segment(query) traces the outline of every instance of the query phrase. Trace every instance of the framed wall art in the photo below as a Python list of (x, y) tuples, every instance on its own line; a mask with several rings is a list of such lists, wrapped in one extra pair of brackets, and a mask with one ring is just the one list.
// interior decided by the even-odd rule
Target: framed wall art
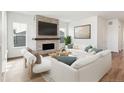
[(74, 38), (77, 39), (90, 39), (91, 37), (91, 24), (87, 24), (89, 25), (76, 26), (74, 28)]

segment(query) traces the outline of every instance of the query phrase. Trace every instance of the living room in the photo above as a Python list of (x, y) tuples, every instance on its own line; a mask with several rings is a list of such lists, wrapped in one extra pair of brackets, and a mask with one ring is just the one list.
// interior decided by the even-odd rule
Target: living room
[[(124, 46), (124, 1), (122, 0), (58, 0), (20, 0), (1, 0), (0, 7), (0, 82), (0, 92), (7, 93), (37, 93), (35, 92), (42, 93), (71, 93), (86, 93), (124, 93), (124, 50), (123, 52)], [(49, 34), (49, 36), (45, 36)]]
[[(119, 79), (123, 74), (121, 71), (121, 75), (116, 78), (115, 77), (111, 77), (111, 74), (115, 73), (119, 69), (113, 68), (113, 62), (117, 65), (122, 65), (122, 64), (115, 62), (115, 57), (117, 62), (123, 54), (123, 16), (124, 12), (108, 12), (96, 11), (92, 12), (88, 11), (88, 12), (84, 11), (76, 12), (69, 12), (71, 11), (66, 12), (62, 11), (62, 12), (39, 11), (35, 12), (23, 11), (8, 11), (10, 12), (5, 12), (5, 16), (7, 20), (7, 48), (8, 52), (7, 56), (8, 60), (7, 64), (7, 68), (5, 68), (5, 77), (4, 81), (39, 81), (37, 82), (48, 81), (43, 78), (49, 79), (47, 80), (52, 82), (51, 77), (51, 76), (55, 79), (52, 81), (62, 81), (66, 82), (71, 81), (123, 81), (124, 79), (123, 78)], [(33, 72), (28, 72), (28, 64), (27, 66), (26, 64), (27, 68), (24, 68), (25, 64), (25, 58), (28, 62), (29, 59), (26, 59), (27, 55), (24, 54), (24, 50), (26, 47), (37, 52), (44, 58), (45, 56), (46, 60), (55, 61), (56, 61), (54, 57), (61, 54), (64, 55), (66, 60), (72, 57), (75, 61), (77, 61), (79, 56), (82, 57), (87, 55), (88, 53), (81, 52), (88, 48), (89, 48), (89, 46), (93, 48), (103, 52), (105, 51), (105, 58), (101, 58), (96, 57), (96, 59), (92, 58), (91, 55), (97, 55), (97, 53), (93, 51), (91, 51), (89, 58), (81, 60), (84, 61), (88, 61), (83, 63), (81, 67), (85, 66), (90, 65), (90, 62), (94, 63), (93, 66), (86, 67), (81, 73), (82, 76), (81, 75), (80, 79), (75, 75), (77, 71), (74, 70), (74, 73), (71, 74), (70, 67), (67, 64), (63, 64), (68, 66), (67, 68), (68, 70), (65, 68), (57, 69), (59, 68), (59, 64), (55, 64), (51, 67), (50, 64), (45, 61), (45, 62), (44, 66), (41, 62), (41, 66), (35, 67), (36, 73), (38, 67), (38, 73), (38, 77), (37, 75), (32, 79), (29, 78), (28, 73), (32, 73)], [(45, 25), (45, 23), (47, 23), (46, 25), (51, 27), (55, 27), (52, 29), (56, 29), (56, 32), (51, 32), (49, 35), (49, 32), (39, 32), (43, 24)], [(69, 44), (64, 43), (68, 37), (70, 38), (69, 43)], [(97, 58), (98, 59), (96, 62), (101, 61), (101, 63), (97, 63), (94, 67), (95, 62), (94, 62)], [(84, 35), (85, 33), (82, 35), (82, 30), (86, 30), (86, 36)], [(64, 73), (64, 72), (68, 72), (67, 74), (63, 74), (63, 76), (57, 73)], [(18, 40), (17, 37), (21, 35), (23, 37)], [(65, 78), (69, 73), (70, 73), (70, 78)], [(22, 33), (23, 30), (25, 32), (22, 34), (16, 34), (18, 33)], [(52, 56), (52, 59), (49, 59), (48, 56)], [(19, 45), (16, 41), (20, 41)], [(33, 59), (32, 55), (28, 55)], [(118, 14), (120, 13), (123, 15), (115, 15)], [(50, 68), (54, 68), (52, 71)], [(13, 78), (17, 76), (17, 79)], [(112, 53), (112, 59), (111, 56), (111, 51)], [(83, 79), (82, 77), (87, 76)], [(63, 72), (62, 72), (58, 70), (62, 70)], [(73, 79), (71, 77), (74, 76)], [(67, 41), (68, 43), (68, 38)], [(89, 51), (84, 51), (87, 52)], [(90, 59), (92, 60), (87, 60)], [(86, 69), (87, 71), (84, 70)], [(92, 77), (89, 76), (91, 75)]]

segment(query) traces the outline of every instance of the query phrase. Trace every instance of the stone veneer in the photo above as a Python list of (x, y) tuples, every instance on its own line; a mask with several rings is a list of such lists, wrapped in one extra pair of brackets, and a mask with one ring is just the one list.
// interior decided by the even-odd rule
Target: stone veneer
[[(41, 40), (43, 41), (38, 40), (36, 44), (37, 51), (38, 51), (42, 54), (46, 54), (52, 52), (53, 52), (59, 49), (59, 41), (57, 40)], [(50, 43), (54, 43), (55, 48), (54, 49), (46, 50), (42, 50), (42, 44), (49, 44)]]
[[(59, 40), (36, 40), (36, 50), (42, 53), (42, 54), (46, 54), (52, 52), (53, 52), (59, 49)], [(38, 35), (38, 21), (46, 22), (51, 23), (57, 24), (57, 28), (59, 27), (59, 20), (57, 19), (47, 17), (39, 15), (36, 15), (35, 20), (36, 25), (35, 23), (36, 27), (36, 38), (58, 38), (59, 37), (59, 33), (57, 29), (57, 35), (58, 36), (50, 36)], [(50, 43), (54, 43), (55, 45), (55, 49), (46, 50), (42, 50), (42, 44), (49, 44)]]

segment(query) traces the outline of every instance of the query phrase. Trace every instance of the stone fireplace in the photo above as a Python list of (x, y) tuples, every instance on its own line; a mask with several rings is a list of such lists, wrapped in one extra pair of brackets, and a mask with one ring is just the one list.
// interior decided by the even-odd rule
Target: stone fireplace
[(59, 49), (59, 40), (38, 40), (36, 43), (36, 50), (42, 53), (42, 54), (46, 54), (52, 52), (53, 52)]
[(59, 33), (57, 29), (57, 34), (57, 35), (54, 36), (50, 35), (52, 36), (40, 35), (38, 33), (38, 22), (39, 20), (45, 22), (57, 24), (57, 28), (58, 28), (59, 23), (58, 25), (59, 22), (58, 19), (51, 18), (38, 15), (37, 14), (35, 19), (36, 31), (36, 37), (32, 39), (35, 40), (36, 44), (36, 50), (42, 54), (47, 54), (51, 52), (54, 52), (59, 49), (59, 44), (60, 42), (58, 36), (59, 38), (59, 34), (58, 33)]

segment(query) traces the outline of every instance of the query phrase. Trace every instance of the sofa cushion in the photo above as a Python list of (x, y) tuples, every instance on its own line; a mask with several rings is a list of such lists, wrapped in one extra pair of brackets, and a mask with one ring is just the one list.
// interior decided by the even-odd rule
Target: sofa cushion
[(86, 47), (85, 50), (87, 52), (89, 52), (87, 51), (93, 47), (90, 45)]
[(41, 59), (43, 60), (41, 64), (35, 64), (33, 67), (33, 72), (35, 73), (39, 73), (43, 72), (48, 71), (51, 69), (51, 60), (49, 60), (49, 59), (44, 57), (44, 58)]
[(97, 53), (103, 51), (103, 49), (91, 48), (90, 51), (91, 52), (95, 51)]
[(97, 56), (101, 57), (106, 55), (112, 52), (109, 50), (105, 50), (103, 51), (102, 51), (96, 54), (96, 56)]
[(71, 65), (75, 60), (76, 62), (77, 57), (64, 56), (59, 56), (55, 57), (57, 60), (62, 62), (68, 65)]
[(98, 59), (99, 56), (93, 55), (92, 56), (88, 56), (84, 58), (81, 58), (74, 62), (71, 66), (72, 67), (76, 69), (78, 69), (84, 66), (86, 66), (86, 65), (91, 63)]
[(96, 53), (103, 51), (103, 49), (96, 49)]
[(71, 52), (72, 53), (68, 55), (71, 56), (79, 58), (84, 57), (85, 57), (89, 55), (90, 55), (90, 54), (84, 51), (76, 49), (68, 49), (67, 51)]
[(88, 50), (88, 53), (93, 55), (96, 54), (96, 51), (92, 50), (94, 49), (92, 48)]

